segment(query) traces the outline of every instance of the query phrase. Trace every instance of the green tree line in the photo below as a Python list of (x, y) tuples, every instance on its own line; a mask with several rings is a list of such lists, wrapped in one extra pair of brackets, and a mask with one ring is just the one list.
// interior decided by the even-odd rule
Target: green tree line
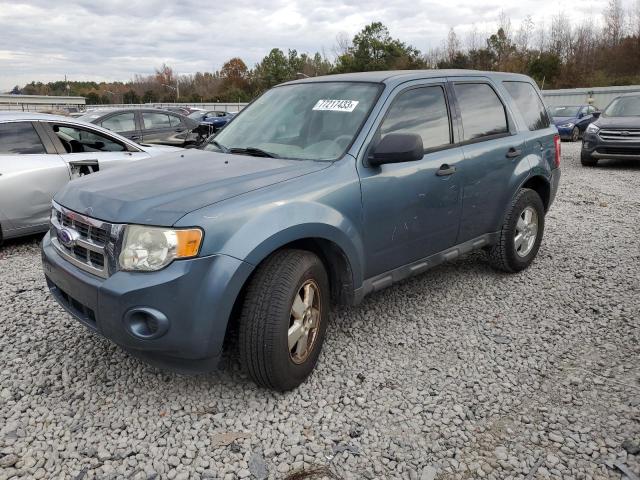
[(531, 75), (544, 89), (640, 84), (640, 0), (632, 11), (624, 11), (619, 0), (608, 0), (599, 22), (592, 17), (574, 26), (565, 14), (556, 14), (548, 24), (536, 25), (529, 16), (514, 29), (509, 18), (502, 14), (495, 32), (483, 35), (474, 29), (462, 41), (455, 29), (451, 29), (441, 45), (424, 52), (392, 36), (387, 27), (378, 21), (366, 26), (351, 39), (338, 37), (335, 59), (331, 60), (321, 53), (309, 54), (275, 48), (251, 69), (241, 58), (230, 58), (219, 70), (178, 76), (169, 65), (161, 65), (152, 76), (137, 75), (130, 82), (110, 82), (62, 81), (46, 83), (32, 82), (22, 87), (16, 86), (13, 93), (86, 96), (88, 104), (171, 102), (246, 102), (275, 85), (292, 79), (339, 73), (380, 70), (453, 68), (516, 72)]

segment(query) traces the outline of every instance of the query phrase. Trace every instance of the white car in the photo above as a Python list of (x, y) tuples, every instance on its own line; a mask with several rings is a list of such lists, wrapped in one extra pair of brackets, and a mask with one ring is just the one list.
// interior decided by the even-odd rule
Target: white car
[(176, 147), (140, 145), (104, 128), (71, 118), (37, 113), (0, 111), (0, 240), (47, 231), (52, 198), (57, 191), (68, 182), (77, 177), (182, 149)]

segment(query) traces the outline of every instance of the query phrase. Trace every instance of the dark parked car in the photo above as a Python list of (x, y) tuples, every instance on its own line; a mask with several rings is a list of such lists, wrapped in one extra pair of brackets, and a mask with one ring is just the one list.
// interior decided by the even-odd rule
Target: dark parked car
[(206, 124), (211, 126), (211, 133), (215, 133), (226, 125), (230, 121), (234, 118), (235, 114), (230, 112), (222, 111), (197, 111), (190, 114), (188, 117), (198, 122)]
[(136, 142), (143, 144), (157, 144), (186, 147), (197, 145), (207, 136), (200, 134), (198, 130), (199, 124), (186, 116), (173, 112), (157, 109), (107, 109), (90, 111), (78, 119), (102, 126)]
[(125, 173), (107, 172), (82, 178), (55, 195), (51, 230), (42, 242), (44, 271), (52, 296), (83, 324), (141, 357), (162, 365), (193, 371), (212, 369), (219, 359), (229, 324), (239, 322), (240, 359), (257, 384), (280, 390), (295, 388), (312, 372), (318, 358), (334, 303), (356, 304), (369, 294), (475, 249), (484, 248), (493, 267), (508, 272), (520, 272), (532, 263), (542, 242), (546, 214), (555, 197), (560, 177), (560, 140), (533, 80), (523, 75), (455, 70), (368, 72), (300, 80), (272, 88), (247, 107), (202, 150), (191, 150), (171, 158), (131, 165)]
[(585, 166), (596, 166), (599, 159), (621, 159), (640, 160), (640, 94), (634, 93), (620, 96), (614, 99), (604, 110), (598, 120), (588, 126), (584, 134), (581, 154), (581, 163)]
[(596, 120), (600, 113), (594, 106), (588, 105), (579, 105), (577, 106), (560, 106), (552, 108), (553, 121), (557, 128), (561, 138), (575, 142), (579, 140), (589, 124)]

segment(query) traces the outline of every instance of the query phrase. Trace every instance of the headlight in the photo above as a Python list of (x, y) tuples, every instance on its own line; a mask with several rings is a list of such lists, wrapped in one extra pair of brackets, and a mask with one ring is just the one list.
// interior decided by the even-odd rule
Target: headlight
[(559, 125), (560, 128), (573, 128), (574, 126), (574, 124), (572, 123), (567, 123)]
[(126, 226), (122, 248), (119, 258), (119, 263), (122, 270), (139, 271), (154, 271), (162, 269), (174, 260), (179, 259), (195, 257), (199, 251), (203, 234), (201, 229), (173, 229), (132, 225)]
[(592, 123), (587, 126), (586, 131), (587, 133), (591, 133), (593, 134), (597, 133), (600, 129), (599, 127)]

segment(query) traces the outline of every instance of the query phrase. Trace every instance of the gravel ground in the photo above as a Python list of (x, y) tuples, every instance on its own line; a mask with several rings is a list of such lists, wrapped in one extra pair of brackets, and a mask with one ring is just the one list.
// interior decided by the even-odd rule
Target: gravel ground
[(640, 222), (640, 163), (607, 164), (593, 170), (579, 166), (579, 146), (564, 143), (562, 189), (549, 215), (541, 253), (531, 268), (517, 276), (492, 272), (481, 251), (365, 299), (361, 307), (334, 311), (318, 370), (296, 391), (281, 395), (256, 388), (241, 371), (236, 354), (230, 352), (221, 372), (191, 378), (159, 371), (125, 354), (109, 342), (89, 333), (54, 303), (47, 292), (39, 261), (38, 238), (8, 243), (0, 255), (0, 478), (144, 478), (303, 478), (302, 469), (335, 478), (471, 479), (576, 479), (623, 478), (614, 464), (618, 462), (636, 474), (640, 473), (640, 324), (640, 248), (637, 234)]

